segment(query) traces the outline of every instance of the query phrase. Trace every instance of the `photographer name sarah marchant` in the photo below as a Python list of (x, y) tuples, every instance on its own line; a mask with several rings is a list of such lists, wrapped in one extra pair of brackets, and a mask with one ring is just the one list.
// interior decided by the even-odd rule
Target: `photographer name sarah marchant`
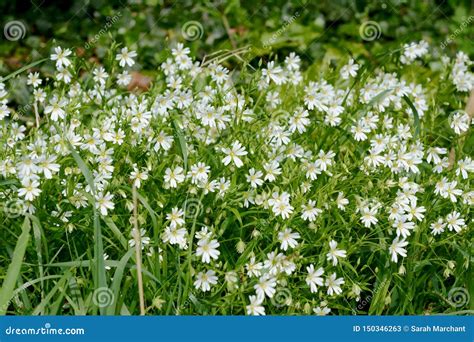
[(445, 333), (456, 332), (466, 332), (466, 326), (457, 326), (449, 325), (445, 326), (441, 325), (433, 325), (419, 326), (413, 325), (411, 326), (410, 327), (410, 331), (413, 332), (441, 332)]

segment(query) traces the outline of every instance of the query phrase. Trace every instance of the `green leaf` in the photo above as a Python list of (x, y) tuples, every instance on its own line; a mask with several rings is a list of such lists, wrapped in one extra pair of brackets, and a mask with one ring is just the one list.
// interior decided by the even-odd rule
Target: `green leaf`
[(419, 136), (420, 132), (420, 122), (419, 115), (414, 105), (410, 99), (409, 100), (408, 96), (404, 95), (403, 98), (408, 105), (412, 110), (414, 118), (415, 132), (414, 138), (416, 139)]
[[(96, 194), (93, 175), (89, 168), (80, 156), (75, 150), (73, 146), (68, 141), (68, 146), (73, 157), (89, 185), (93, 194), (89, 199), (91, 203), (93, 211), (94, 233), (94, 252), (95, 268), (94, 272), (96, 289), (107, 287), (107, 283), (104, 256), (103, 240), (99, 215), (95, 203), (95, 194)], [(105, 314), (105, 308), (101, 306), (100, 311), (101, 314)]]
[(0, 82), (4, 82), (13, 77), (14, 77), (19, 74), (26, 70), (31, 68), (42, 63), (47, 60), (49, 59), (47, 58), (43, 58), (43, 59), (36, 61), (27, 65), (4, 77), (0, 78)]
[(243, 226), (243, 222), (240, 214), (238, 210), (232, 207), (229, 208), (235, 216), (239, 222), (241, 227)]
[(123, 276), (126, 265), (128, 261), (133, 254), (135, 249), (130, 249), (122, 258), (119, 262), (115, 271), (111, 287), (114, 297), (113, 303), (107, 307), (106, 315), (114, 315), (115, 313), (117, 303), (119, 296), (120, 286)]
[[(75, 161), (79, 167), (86, 180), (92, 191), (93, 195), (95, 195), (95, 188), (93, 175), (89, 168), (88, 168), (86, 164), (80, 156), (75, 150), (73, 146), (68, 142), (68, 146), (71, 153)], [(95, 201), (95, 196), (93, 199), (94, 203)], [(95, 202), (94, 204), (94, 209), (95, 207)]]
[(373, 296), (369, 310), (369, 314), (374, 314), (378, 315), (382, 314), (383, 310), (385, 306), (385, 298), (386, 298), (391, 281), (390, 277), (383, 277), (382, 281), (380, 283), (376, 283), (376, 286), (374, 291), (373, 292)]
[(182, 131), (179, 127), (178, 123), (174, 120), (173, 123), (175, 130), (176, 136), (178, 140), (178, 148), (183, 158), (184, 166), (185, 171), (187, 171), (187, 166), (188, 156), (187, 145)]
[(385, 98), (386, 95), (394, 89), (392, 89), (390, 88), (383, 91), (378, 94), (373, 98), (370, 100), (367, 106), (369, 108), (373, 106)]
[[(31, 221), (33, 229), (33, 233), (34, 237), (36, 253), (37, 253), (38, 263), (40, 278), (43, 278), (44, 276), (43, 258), (42, 253), (42, 231), (41, 224), (39, 220), (36, 216), (31, 216)], [(41, 282), (42, 296), (43, 294), (44, 287), (44, 283), (42, 280)]]
[[(52, 301), (58, 290), (62, 287), (64, 288), (66, 286), (67, 282), (68, 275), (66, 274), (65, 274), (57, 281), (55, 285), (35, 309), (32, 314), (33, 315), (55, 314), (57, 310), (58, 309), (53, 307), (53, 303)], [(62, 300), (63, 296), (62, 294), (61, 296), (57, 299)], [(47, 308), (49, 312), (45, 313), (45, 311)]]
[(120, 242), (122, 246), (124, 249), (128, 249), (128, 245), (127, 240), (124, 236), (120, 230), (112, 220), (111, 218), (107, 217), (106, 216), (103, 220)]
[(156, 214), (154, 210), (151, 207), (146, 198), (141, 195), (142, 194), (137, 193), (137, 198), (149, 213), (152, 221), (152, 224), (155, 230), (159, 229), (158, 228), (158, 223), (156, 218)]
[(0, 181), (0, 186), (7, 185), (19, 184), (18, 180), (14, 179), (8, 179)]
[(5, 315), (7, 310), (14, 291), (15, 285), (20, 274), (22, 264), (25, 253), (26, 248), (29, 240), (31, 227), (30, 221), (28, 217), (26, 217), (22, 226), (22, 232), (18, 240), (13, 253), (13, 257), (11, 262), (8, 268), (6, 276), (3, 282), (2, 287), (0, 291), (0, 315)]

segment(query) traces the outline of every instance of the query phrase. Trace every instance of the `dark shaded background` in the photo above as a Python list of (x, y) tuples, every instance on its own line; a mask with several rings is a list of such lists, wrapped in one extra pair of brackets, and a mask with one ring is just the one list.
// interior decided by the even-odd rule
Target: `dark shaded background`
[[(430, 42), (441, 43), (451, 34), (472, 14), (472, 1), (363, 1), (334, 0), (326, 1), (306, 1), (302, 0), (282, 1), (188, 1), (139, 0), (91, 1), (14, 0), (1, 2), (0, 9), (2, 26), (12, 20), (20, 20), (25, 24), (27, 31), (23, 40), (12, 42), (2, 39), (0, 49), (1, 58), (6, 58), (0, 69), (1, 74), (49, 51), (52, 44), (80, 48), (102, 30), (114, 15), (120, 14), (119, 20), (102, 34), (97, 45), (83, 52), (88, 56), (101, 58), (113, 39), (131, 46), (140, 51), (138, 59), (144, 69), (153, 69), (163, 58), (161, 51), (174, 41), (184, 41), (181, 32), (182, 26), (190, 20), (198, 21), (203, 27), (202, 37), (189, 45), (200, 55), (223, 49), (229, 49), (251, 45), (257, 48), (252, 51), (258, 56), (295, 50), (308, 62), (322, 58), (329, 52), (333, 53), (350, 50), (354, 53), (367, 54), (376, 53), (407, 41), (424, 39)], [(454, 53), (459, 49), (473, 55), (474, 22), (470, 22), (446, 49), (446, 53)], [(373, 20), (380, 24), (383, 33), (375, 42), (364, 42), (359, 35), (359, 25), (366, 20)], [(275, 32), (279, 38), (272, 42), (271, 48), (261, 49)]]

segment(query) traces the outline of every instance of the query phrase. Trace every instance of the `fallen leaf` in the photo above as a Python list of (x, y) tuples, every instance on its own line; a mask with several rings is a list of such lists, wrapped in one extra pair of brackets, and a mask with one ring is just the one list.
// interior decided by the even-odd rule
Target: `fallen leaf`
[(135, 90), (145, 91), (149, 89), (151, 81), (151, 78), (144, 75), (138, 72), (132, 72), (131, 74), (132, 78), (128, 86), (128, 90), (130, 91)]

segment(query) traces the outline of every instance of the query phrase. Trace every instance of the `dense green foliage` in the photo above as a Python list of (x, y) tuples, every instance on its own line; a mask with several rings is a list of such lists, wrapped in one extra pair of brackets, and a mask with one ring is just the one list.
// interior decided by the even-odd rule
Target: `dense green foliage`
[[(0, 314), (140, 314), (140, 287), (136, 269), (142, 268), (146, 314), (261, 314), (262, 306), (267, 314), (467, 314), (474, 309), (472, 225), (474, 136), (472, 132), (472, 111), (466, 107), (473, 84), (472, 70), (474, 18), (468, 1), (267, 1), (263, 4), (247, 1), (146, 1), (44, 2), (27, 7), (19, 0), (0, 4), (4, 24), (20, 19), (25, 29), (24, 37), (0, 41), (0, 163)], [(136, 256), (135, 242), (144, 244), (140, 263)], [(366, 22), (374, 24), (375, 34), (362, 30)], [(250, 263), (265, 265), (252, 273)], [(183, 176), (172, 186), (174, 172)], [(271, 178), (272, 161), (279, 171)], [(125, 54), (136, 51), (128, 64)], [(390, 249), (401, 242), (402, 252)], [(206, 257), (206, 248), (219, 250)], [(132, 232), (142, 228), (141, 239)], [(210, 169), (201, 173), (201, 162)], [(35, 85), (36, 71), (42, 82)]]

